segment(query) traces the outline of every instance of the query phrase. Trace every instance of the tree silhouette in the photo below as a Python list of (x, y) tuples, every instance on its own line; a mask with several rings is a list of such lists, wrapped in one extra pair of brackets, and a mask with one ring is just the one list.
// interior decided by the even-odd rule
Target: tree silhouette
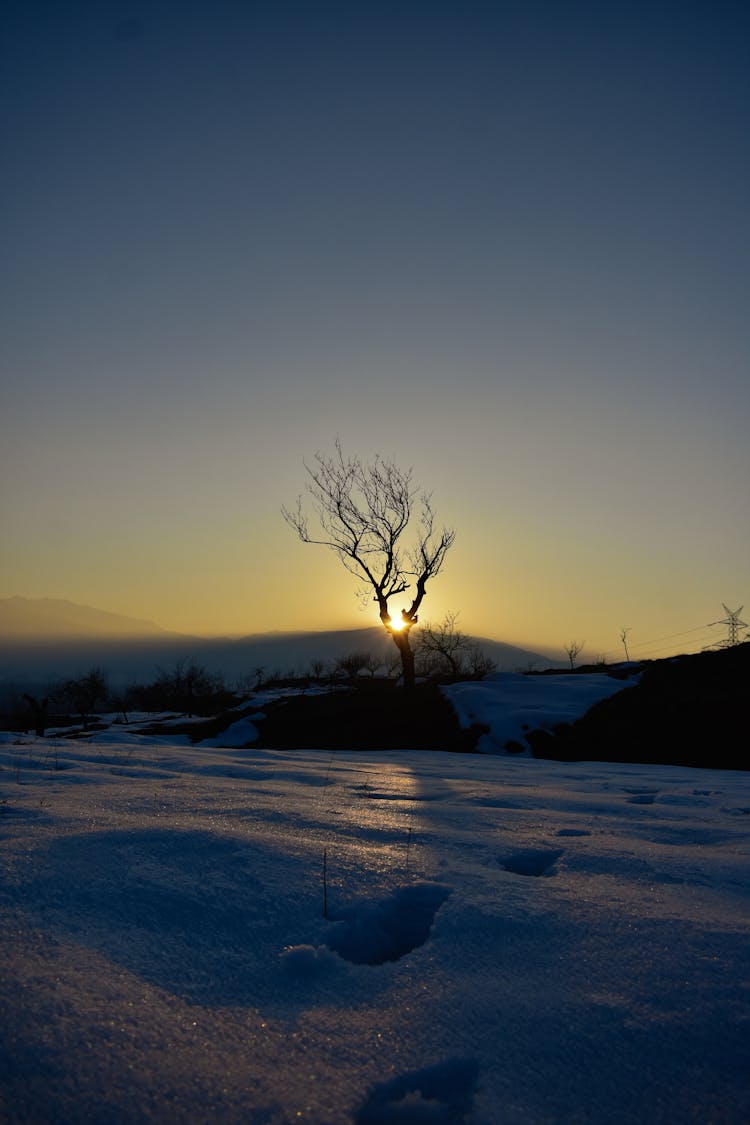
[(48, 719), (49, 697), (38, 699), (30, 694), (25, 693), (21, 696), (28, 704), (34, 717), (35, 732), (37, 736), (44, 737)]
[[(437, 576), (455, 539), (455, 530), (444, 527), (437, 531), (431, 497), (412, 484), (412, 470), (401, 470), (395, 463), (377, 456), (370, 465), (357, 458), (345, 458), (339, 441), (332, 456), (315, 455), (315, 465), (304, 464), (309, 478), (307, 486), (319, 527), (312, 532), (300, 496), (294, 510), (282, 508), (283, 516), (302, 541), (330, 547), (348, 571), (360, 580), (367, 594), (377, 603), (380, 619), (399, 652), (405, 686), (412, 686), (415, 678), (415, 661), (409, 638), (410, 631), (417, 622), (419, 608), (425, 596), (428, 581)], [(394, 621), (388, 604), (391, 599), (408, 590), (414, 590), (411, 602)]]
[(96, 709), (97, 703), (105, 701), (107, 694), (107, 684), (106, 675), (101, 667), (93, 666), (87, 674), (77, 678), (66, 680), (61, 686), (59, 692), (80, 716), (85, 729), (88, 724), (88, 720), (92, 712)]
[(467, 675), (480, 678), (496, 670), (496, 663), (484, 653), (478, 643), (461, 631), (457, 624), (458, 612), (447, 612), (441, 624), (423, 623), (420, 628), (415, 649), (420, 674), (429, 673), (440, 675), (445, 674), (454, 676)]
[(586, 641), (580, 641), (572, 640), (563, 647), (568, 657), (571, 670), (575, 670), (575, 662), (577, 657), (583, 649)]
[(194, 714), (197, 706), (205, 702), (206, 698), (219, 693), (223, 690), (223, 683), (220, 676), (212, 675), (208, 670), (193, 659), (182, 657), (177, 660), (172, 670), (168, 671), (160, 670), (160, 674), (154, 685), (157, 692), (167, 705), (175, 709), (186, 711), (191, 718)]

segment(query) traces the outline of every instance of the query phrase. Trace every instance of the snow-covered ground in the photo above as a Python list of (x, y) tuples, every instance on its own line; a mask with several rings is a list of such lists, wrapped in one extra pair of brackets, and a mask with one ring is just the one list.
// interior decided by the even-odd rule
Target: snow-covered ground
[(553, 729), (556, 724), (569, 723), (582, 716), (594, 704), (634, 685), (638, 679), (618, 680), (606, 674), (536, 676), (498, 672), (481, 680), (455, 684), (441, 688), (443, 693), (450, 701), (462, 726), (467, 728), (478, 722), (489, 730), (480, 737), (477, 744), (478, 752), (489, 753), (504, 752), (507, 743), (512, 742), (531, 754), (523, 736), (528, 730)]
[[(503, 756), (400, 752), (366, 753), (282, 752), (188, 744), (186, 738), (149, 737), (121, 725), (86, 741), (0, 734), (1, 982), (0, 1117), (12, 1123), (188, 1123), (414, 1125), (425, 1123), (745, 1123), (750, 1116), (750, 774), (643, 765), (553, 763)], [(522, 726), (511, 690), (504, 717), (499, 686), (492, 703), (495, 732)]]

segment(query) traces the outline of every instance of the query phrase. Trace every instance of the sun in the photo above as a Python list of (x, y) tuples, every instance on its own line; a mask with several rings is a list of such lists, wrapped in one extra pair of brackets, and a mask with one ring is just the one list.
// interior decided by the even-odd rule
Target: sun
[(390, 618), (389, 629), (394, 632), (399, 632), (403, 630), (407, 624), (403, 617), (403, 613), (398, 616)]

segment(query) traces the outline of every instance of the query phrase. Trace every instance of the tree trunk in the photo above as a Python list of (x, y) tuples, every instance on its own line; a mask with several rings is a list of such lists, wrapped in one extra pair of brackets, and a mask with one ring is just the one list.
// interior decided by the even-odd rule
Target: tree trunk
[(391, 634), (394, 643), (398, 649), (401, 657), (403, 679), (405, 688), (413, 688), (415, 684), (415, 655), (410, 646), (408, 629), (401, 631), (392, 631)]

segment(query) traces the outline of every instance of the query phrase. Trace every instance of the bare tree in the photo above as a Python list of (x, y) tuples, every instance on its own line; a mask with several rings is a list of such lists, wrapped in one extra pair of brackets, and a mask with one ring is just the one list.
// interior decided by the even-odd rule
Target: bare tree
[(620, 639), (624, 647), (626, 663), (630, 661), (627, 640), (627, 636), (630, 631), (630, 627), (622, 627), (620, 633)]
[(575, 661), (577, 657), (583, 649), (586, 641), (579, 642), (574, 640), (563, 646), (564, 650), (569, 659), (571, 671), (575, 669)]
[(438, 674), (448, 674), (454, 676), (465, 674), (479, 678), (497, 669), (495, 662), (485, 654), (479, 645), (469, 636), (457, 627), (458, 613), (449, 611), (439, 625), (428, 623), (421, 625), (415, 647), (420, 667)]
[(462, 670), (463, 656), (471, 641), (457, 626), (458, 613), (454, 612), (447, 612), (441, 624), (426, 623), (420, 628), (417, 646), (418, 654), (437, 659), (427, 660), (438, 667), (442, 664), (451, 674), (456, 675)]
[(176, 710), (186, 711), (190, 717), (194, 716), (197, 707), (209, 697), (220, 694), (224, 689), (222, 677), (217, 674), (212, 674), (204, 667), (191, 658), (181, 657), (176, 662), (172, 671), (160, 670), (160, 674), (153, 687), (161, 696), (164, 704)]
[(108, 704), (111, 709), (120, 713), (122, 723), (128, 726), (129, 722), (128, 715), (131, 710), (138, 699), (141, 690), (138, 684), (132, 683), (121, 690), (109, 691)]
[[(437, 530), (430, 495), (419, 491), (413, 484), (411, 470), (404, 471), (393, 462), (377, 456), (370, 465), (357, 458), (345, 458), (338, 440), (332, 457), (316, 454), (314, 466), (305, 465), (309, 479), (307, 486), (320, 530), (312, 531), (300, 497), (294, 510), (282, 509), (284, 517), (303, 542), (322, 545), (331, 549), (349, 572), (359, 579), (367, 593), (377, 603), (380, 620), (390, 635), (400, 655), (404, 684), (412, 687), (415, 677), (415, 659), (408, 635), (418, 619), (418, 612), (425, 595), (427, 583), (439, 573), (456, 536), (454, 530), (443, 527)], [(390, 600), (408, 590), (414, 590), (411, 602), (394, 620), (389, 607)]]
[(66, 680), (59, 689), (59, 693), (73, 708), (79, 714), (85, 729), (90, 715), (96, 709), (97, 703), (105, 700), (107, 693), (107, 686), (106, 675), (101, 667), (93, 666), (87, 674), (73, 679)]
[(357, 651), (339, 656), (335, 663), (336, 670), (340, 672), (351, 680), (355, 680), (361, 672), (367, 672), (371, 677), (375, 675), (382, 662), (379, 658), (375, 657), (368, 651)]
[(48, 713), (50, 701), (48, 697), (38, 699), (30, 694), (25, 693), (21, 696), (28, 704), (34, 717), (34, 722), (35, 732), (37, 736), (44, 737), (48, 719)]
[(360, 669), (369, 674), (370, 678), (374, 678), (376, 674), (383, 666), (384, 662), (383, 657), (377, 655), (371, 652), (364, 653), (365, 658)]
[(468, 671), (473, 678), (480, 679), (497, 671), (497, 662), (492, 658), (477, 644), (473, 643), (470, 647), (468, 653)]

